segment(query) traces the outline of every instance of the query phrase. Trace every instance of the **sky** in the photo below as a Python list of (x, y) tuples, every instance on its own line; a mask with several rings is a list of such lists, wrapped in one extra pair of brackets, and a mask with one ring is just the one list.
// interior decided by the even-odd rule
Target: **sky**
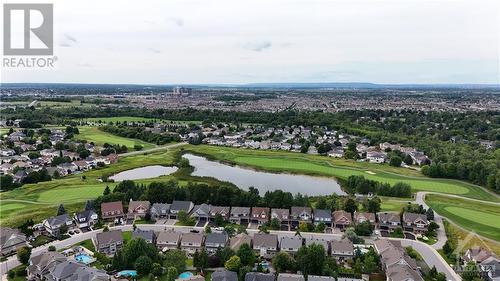
[[(38, 69), (2, 68), (0, 80), (4, 82), (61, 83), (201, 84), (296, 82), (341, 82), (404, 83), (481, 83), (500, 84), (500, 1), (490, 0), (289, 0), (146, 0), (142, 1), (116, 0), (55, 0), (54, 5), (55, 54), (58, 58), (53, 69)], [(29, 3), (52, 3), (49, 1), (33, 1)], [(20, 3), (6, 0), (5, 3)]]

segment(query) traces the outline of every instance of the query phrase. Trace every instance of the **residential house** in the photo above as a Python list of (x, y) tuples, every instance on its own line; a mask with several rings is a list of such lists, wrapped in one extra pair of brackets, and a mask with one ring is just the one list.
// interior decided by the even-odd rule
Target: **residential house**
[(27, 280), (34, 280), (38, 281), (45, 280), (54, 280), (93, 281), (107, 281), (112, 279), (105, 271), (90, 267), (72, 260), (68, 260), (68, 258), (57, 252), (50, 252), (50, 251), (39, 255), (31, 257), (27, 269)]
[(283, 273), (279, 273), (278, 278), (277, 276), (277, 281), (305, 281), (305, 277), (301, 274), (293, 274)]
[(252, 272), (248, 272), (245, 276), (245, 277), (244, 281), (275, 281), (275, 275), (272, 273), (268, 273)]
[(312, 221), (313, 216), (312, 215), (312, 209), (309, 207), (291, 207), (290, 220), (291, 227), (294, 229), (298, 227), (300, 223), (300, 222), (304, 222), (308, 223)]
[(255, 223), (260, 225), (265, 223), (269, 221), (269, 217), (270, 209), (266, 207), (252, 207), (251, 212), (251, 223)]
[(0, 255), (4, 256), (9, 254), (14, 253), (20, 248), (27, 245), (26, 240), (27, 242), (26, 236), (17, 229), (8, 228), (4, 227), (0, 227)]
[(121, 230), (111, 230), (106, 232), (97, 233), (94, 240), (94, 244), (97, 251), (104, 254), (109, 255), (113, 255), (123, 247), (123, 239)]
[(210, 233), (206, 234), (205, 239), (205, 248), (208, 254), (215, 254), (218, 248), (224, 248), (227, 244), (229, 239), (228, 235), (224, 232), (220, 233), (218, 233), (212, 232), (214, 233)]
[(261, 256), (265, 258), (271, 258), (275, 255), (278, 250), (278, 239), (277, 235), (273, 234), (260, 233), (256, 233), (253, 238), (253, 249)]
[(387, 281), (423, 281), (422, 277), (417, 270), (417, 264), (415, 260), (408, 256), (405, 250), (401, 245), (401, 242), (384, 239), (379, 239), (374, 242), (375, 247), (381, 258), (382, 269), (385, 270)]
[(172, 219), (177, 219), (177, 216), (179, 212), (186, 212), (184, 213), (189, 214), (192, 210), (194, 207), (194, 206), (193, 202), (189, 201), (176, 201), (174, 200), (171, 205), (170, 208), (170, 213), (169, 218)]
[(376, 222), (374, 213), (362, 212), (357, 212), (357, 210), (354, 214), (354, 220), (355, 224), (357, 224), (362, 223), (367, 221), (371, 223), (373, 225), (375, 225)]
[(391, 232), (395, 230), (396, 228), (401, 227), (401, 224), (400, 215), (396, 213), (390, 213), (384, 212), (386, 213), (380, 213), (378, 214), (379, 220), (379, 228), (382, 230), (386, 230)]
[(156, 244), (158, 249), (164, 251), (178, 248), (181, 238), (181, 234), (180, 232), (170, 231), (164, 231), (159, 233), (156, 239)]
[(190, 216), (195, 218), (197, 222), (197, 226), (204, 226), (205, 223), (209, 221), (210, 215), (210, 206), (207, 204), (203, 204), (199, 205), (196, 205), (194, 206), (192, 212)]
[(151, 216), (154, 219), (163, 218), (168, 216), (169, 214), (170, 208), (170, 204), (160, 203), (153, 203), (150, 210)]
[(405, 231), (414, 232), (412, 233), (418, 234), (422, 234), (426, 232), (428, 228), (429, 222), (428, 222), (426, 214), (422, 214), (405, 212), (403, 215), (403, 227)]
[(73, 221), (71, 219), (68, 214), (63, 214), (58, 216), (47, 218), (43, 223), (43, 225), (46, 231), (51, 235), (55, 237), (59, 237), (61, 233), (61, 228), (66, 227), (67, 231), (69, 227), (73, 225)]
[[(335, 277), (329, 276), (322, 276), (312, 275), (308, 275), (307, 280), (310, 281), (336, 281)], [(358, 280), (361, 281), (363, 280)], [(353, 281), (352, 279), (351, 281)]]
[(303, 240), (302, 237), (297, 236), (291, 237), (285, 236), (281, 238), (280, 243), (280, 247), (281, 251), (287, 252), (291, 254), (295, 254), (301, 248), (303, 244)]
[(289, 224), (290, 214), (289, 209), (285, 209), (273, 208), (271, 210), (271, 221), (272, 219), (276, 219), (283, 225), (287, 225)]
[(128, 212), (127, 217), (128, 219), (132, 219), (134, 220), (144, 218), (149, 211), (150, 207), (150, 202), (148, 201), (134, 201), (130, 200), (128, 207)]
[(329, 157), (339, 158), (343, 158), (344, 156), (344, 151), (341, 147), (339, 148), (335, 148), (329, 151), (327, 154)]
[(238, 281), (238, 276), (236, 272), (225, 270), (217, 270), (211, 274), (211, 281)]
[(230, 213), (230, 222), (232, 223), (244, 225), (249, 223), (250, 221), (250, 211), (251, 211), (250, 207), (232, 207)]
[(75, 213), (73, 219), (77, 227), (82, 229), (83, 228), (89, 228), (93, 226), (98, 219), (98, 217), (97, 213), (92, 210), (86, 210), (84, 211)]
[(221, 216), (224, 221), (229, 221), (230, 213), (230, 207), (226, 206), (212, 206), (211, 204), (210, 209), (210, 221), (214, 221), (217, 216)]
[(154, 244), (155, 242), (155, 234), (153, 230), (142, 230), (138, 228), (136, 228), (132, 233), (132, 237), (133, 239), (138, 238), (140, 238), (144, 240), (148, 243)]
[(335, 227), (340, 229), (343, 230), (353, 223), (352, 222), (351, 214), (343, 210), (333, 211), (333, 219), (334, 225)]
[(331, 256), (336, 258), (338, 260), (343, 261), (350, 258), (354, 257), (354, 248), (353, 244), (350, 240), (346, 239), (341, 239), (343, 240), (335, 240), (330, 242), (331, 250)]
[(181, 239), (180, 248), (186, 252), (186, 253), (191, 255), (195, 253), (196, 251), (201, 249), (203, 243), (204, 235), (200, 233), (183, 233)]
[(305, 241), (305, 245), (308, 246), (312, 245), (313, 244), (317, 244), (323, 246), (324, 249), (327, 254), (329, 251), (329, 241), (325, 239), (318, 238), (314, 238), (310, 237), (312, 238), (306, 238)]
[(205, 277), (201, 275), (197, 274), (198, 275), (194, 275), (186, 278), (178, 278), (174, 280), (176, 281), (205, 281)]
[(331, 210), (323, 209), (314, 209), (314, 224), (318, 224), (323, 223), (327, 226), (331, 226), (332, 224), (332, 214)]
[(102, 219), (104, 220), (108, 220), (115, 221), (115, 223), (120, 222), (124, 217), (125, 216), (122, 202), (120, 201), (117, 201), (113, 202), (105, 202), (101, 204), (101, 209)]
[(500, 260), (498, 257), (494, 256), (490, 256), (490, 257), (482, 261), (479, 265), (481, 273), (481, 275), (484, 280), (491, 281), (500, 281)]
[(237, 252), (241, 246), (241, 245), (246, 244), (247, 244), (250, 246), (252, 246), (252, 237), (247, 234), (243, 233), (240, 233), (235, 236), (231, 238), (230, 239), (229, 246), (233, 251)]
[(491, 251), (487, 249), (480, 247), (476, 247), (467, 250), (462, 257), (462, 261), (463, 259), (465, 265), (469, 262), (471, 262), (480, 263), (487, 259), (493, 255)]
[(385, 152), (373, 151), (368, 151), (366, 157), (366, 158), (369, 162), (376, 163), (384, 163), (387, 159), (387, 155)]

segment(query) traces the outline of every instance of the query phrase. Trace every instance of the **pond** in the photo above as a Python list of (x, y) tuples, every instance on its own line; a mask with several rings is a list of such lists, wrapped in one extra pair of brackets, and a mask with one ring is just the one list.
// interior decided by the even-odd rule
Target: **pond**
[(337, 181), (331, 178), (281, 173), (280, 174), (259, 171), (239, 166), (232, 166), (209, 160), (205, 158), (191, 154), (184, 154), (183, 157), (189, 160), (190, 165), (194, 167), (193, 176), (202, 176), (212, 177), (222, 181), (230, 182), (245, 190), (252, 186), (258, 189), (262, 196), (266, 191), (271, 191), (279, 189), (289, 192), (293, 194), (299, 193), (312, 196), (317, 195), (330, 195), (334, 193), (341, 195), (345, 195)]
[(171, 174), (177, 171), (178, 167), (168, 167), (157, 165), (153, 165), (151, 166), (147, 166), (139, 168), (128, 170), (121, 172), (109, 177), (109, 179), (112, 179), (117, 182), (125, 180), (134, 180), (152, 178)]

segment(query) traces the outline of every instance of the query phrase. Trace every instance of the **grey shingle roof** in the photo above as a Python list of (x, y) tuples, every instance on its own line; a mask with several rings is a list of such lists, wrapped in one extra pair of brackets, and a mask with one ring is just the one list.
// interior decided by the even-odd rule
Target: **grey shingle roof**
[(212, 273), (211, 280), (214, 281), (238, 281), (238, 277), (236, 272), (224, 270), (219, 270), (221, 271), (216, 271)]

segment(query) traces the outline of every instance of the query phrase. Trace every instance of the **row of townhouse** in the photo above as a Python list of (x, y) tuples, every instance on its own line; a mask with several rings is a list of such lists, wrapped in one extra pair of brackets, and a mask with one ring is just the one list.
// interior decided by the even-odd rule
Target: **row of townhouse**
[[(244, 281), (364, 281), (361, 279), (338, 277), (326, 276), (308, 275), (306, 276), (301, 274), (283, 273), (276, 274), (274, 273), (249, 272), (244, 275)], [(237, 272), (230, 271), (224, 269), (218, 270), (212, 273), (210, 281), (237, 281), (239, 280)], [(203, 281), (206, 279), (200, 275), (196, 275), (191, 277), (186, 281)]]
[[(312, 238), (303, 238), (299, 236), (283, 236), (280, 240), (276, 234), (257, 233), (252, 236), (242, 233), (230, 238), (225, 232), (199, 233), (190, 232), (186, 233), (178, 232), (173, 229), (166, 231), (155, 232), (152, 230), (144, 230), (137, 228), (132, 233), (132, 238), (140, 238), (149, 243), (155, 244), (159, 251), (166, 251), (174, 249), (181, 249), (189, 255), (193, 255), (197, 251), (204, 249), (210, 255), (215, 254), (218, 248), (229, 247), (236, 251), (244, 244), (248, 244), (256, 253), (265, 258), (272, 258), (278, 251), (282, 251), (292, 254), (296, 254), (303, 245), (319, 244), (323, 246), (326, 253), (342, 261), (353, 257), (355, 252), (353, 243), (346, 239), (338, 240), (332, 240)], [(121, 230), (114, 230), (96, 234), (94, 241), (95, 247), (100, 252), (107, 255), (112, 255), (122, 248), (123, 244), (123, 238)]]
[(29, 261), (29, 265), (27, 268), (27, 280), (34, 280), (38, 281), (47, 280), (60, 280), (83, 281), (107, 281), (113, 279), (105, 271), (87, 266), (74, 260), (68, 260), (68, 258), (59, 252), (49, 252), (51, 251), (34, 256), (32, 256)]
[(395, 241), (383, 239), (379, 239), (374, 242), (375, 247), (381, 258), (380, 259), (382, 267), (386, 275), (386, 281), (424, 281), (420, 273), (415, 260), (410, 257), (402, 246), (400, 241)]
[[(335, 227), (340, 229), (344, 229), (350, 225), (357, 224), (367, 221), (376, 226), (376, 217), (374, 213), (360, 212), (355, 212), (351, 217), (351, 214), (342, 210), (334, 211), (323, 209), (313, 209), (309, 207), (291, 207), (290, 209), (259, 207), (240, 207), (218, 206), (206, 204), (196, 205), (189, 201), (173, 201), (172, 204), (162, 203), (155, 203), (151, 205), (148, 201), (129, 201), (128, 211), (125, 215), (123, 205), (120, 201), (114, 202), (102, 203), (101, 210), (103, 219), (116, 221), (124, 218), (133, 219), (142, 218), (149, 212), (153, 219), (163, 218), (176, 219), (179, 212), (184, 211), (196, 220), (198, 226), (204, 226), (206, 222), (214, 221), (217, 216), (227, 221), (237, 224), (254, 224), (261, 225), (274, 219), (278, 220), (286, 229), (296, 229), (301, 222), (312, 223), (316, 224), (323, 223), (328, 227)], [(404, 213), (402, 219), (395, 213), (378, 213), (379, 221), (378, 226), (383, 230), (393, 231), (396, 227), (401, 227), (406, 231), (421, 234), (427, 231), (429, 222), (424, 214)]]

